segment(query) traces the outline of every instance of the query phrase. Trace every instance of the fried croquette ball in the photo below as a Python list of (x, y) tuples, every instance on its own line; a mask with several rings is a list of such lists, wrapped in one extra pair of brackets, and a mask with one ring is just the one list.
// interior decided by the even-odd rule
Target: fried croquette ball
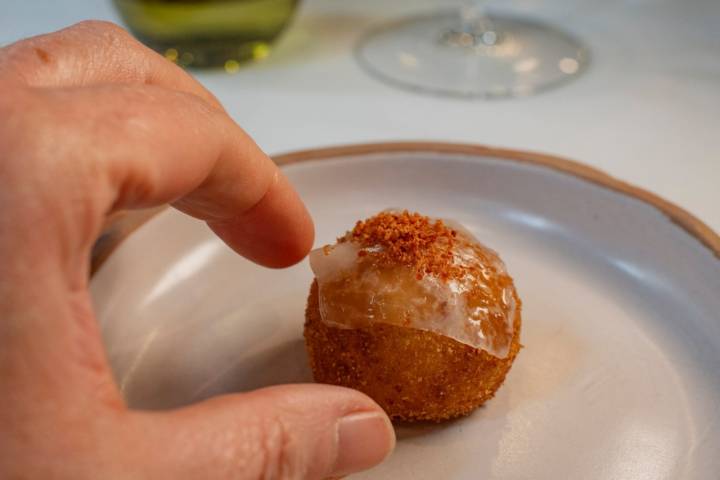
[(311, 253), (311, 265), (316, 276), (308, 299), (304, 334), (311, 367), (316, 381), (353, 388), (368, 394), (394, 419), (409, 421), (439, 421), (467, 414), (491, 398), (502, 384), (520, 348), (520, 304), (512, 280), (495, 252), (482, 245), (461, 227), (405, 211), (381, 213), (359, 223), (334, 245), (321, 248)]

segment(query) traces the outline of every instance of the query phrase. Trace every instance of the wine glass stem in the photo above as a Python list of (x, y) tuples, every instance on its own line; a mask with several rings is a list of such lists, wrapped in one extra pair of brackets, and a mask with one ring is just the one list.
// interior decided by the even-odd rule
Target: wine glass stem
[(468, 47), (491, 46), (496, 45), (499, 41), (499, 35), (492, 21), (487, 14), (486, 9), (487, 0), (464, 0), (459, 10), (460, 18), (460, 25), (459, 29), (448, 32), (443, 36), (444, 42), (452, 46)]
[(462, 25), (461, 30), (471, 34), (479, 34), (484, 33), (487, 29), (489, 21), (487, 17), (486, 10), (487, 1), (483, 0), (465, 0), (460, 7), (461, 25)]

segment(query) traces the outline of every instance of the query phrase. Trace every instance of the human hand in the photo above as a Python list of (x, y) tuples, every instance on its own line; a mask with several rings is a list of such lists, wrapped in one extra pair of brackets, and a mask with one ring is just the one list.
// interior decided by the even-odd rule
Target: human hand
[(394, 435), (387, 417), (371, 399), (353, 390), (321, 385), (291, 385), (214, 398), (183, 409), (163, 412), (132, 411), (127, 408), (109, 370), (88, 291), (89, 253), (107, 215), (117, 210), (169, 203), (186, 213), (203, 220), (235, 251), (270, 268), (287, 266), (303, 259), (313, 242), (313, 227), (307, 212), (286, 178), (225, 112), (213, 96), (182, 70), (138, 43), (116, 25), (99, 22), (85, 22), (56, 33), (29, 39), (0, 49), (0, 287), (0, 479), (242, 479), (271, 478), (316, 479), (353, 473), (379, 463), (394, 446)]

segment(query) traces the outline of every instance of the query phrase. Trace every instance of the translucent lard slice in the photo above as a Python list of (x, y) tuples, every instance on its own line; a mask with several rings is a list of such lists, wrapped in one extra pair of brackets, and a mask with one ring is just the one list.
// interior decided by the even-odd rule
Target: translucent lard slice
[(466, 230), (453, 222), (443, 221), (457, 232), (451, 260), (461, 274), (445, 279), (431, 274), (419, 275), (410, 267), (384, 261), (379, 254), (383, 246), (362, 246), (350, 240), (316, 249), (310, 255), (310, 263), (319, 287), (319, 306), (321, 318), (326, 325), (338, 328), (364, 328), (376, 323), (381, 323), (429, 331), (444, 335), (500, 358), (505, 358), (509, 353), (518, 301), (512, 281), (498, 255), (492, 250), (482, 245)]

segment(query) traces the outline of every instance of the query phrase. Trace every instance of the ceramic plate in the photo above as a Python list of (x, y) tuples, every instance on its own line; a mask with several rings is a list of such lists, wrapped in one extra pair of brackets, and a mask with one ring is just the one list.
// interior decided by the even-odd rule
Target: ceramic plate
[[(523, 299), (523, 349), (497, 396), (469, 417), (442, 424), (399, 427), (397, 452), (384, 464), (355, 478), (390, 479), (718, 479), (720, 464), (720, 238), (688, 214), (654, 196), (575, 163), (546, 156), (468, 146), (432, 144), (393, 144), (339, 148), (292, 154), (277, 158), (307, 203), (317, 225), (317, 245), (329, 243), (360, 219), (392, 206), (458, 220), (503, 257)], [(307, 261), (287, 270), (265, 270), (233, 254), (203, 223), (167, 209), (130, 235), (109, 257), (92, 280), (92, 292), (112, 366), (128, 402), (133, 407), (160, 409), (184, 405), (220, 393), (244, 391), (272, 384), (310, 381), (302, 337), (304, 306), (312, 276)]]

